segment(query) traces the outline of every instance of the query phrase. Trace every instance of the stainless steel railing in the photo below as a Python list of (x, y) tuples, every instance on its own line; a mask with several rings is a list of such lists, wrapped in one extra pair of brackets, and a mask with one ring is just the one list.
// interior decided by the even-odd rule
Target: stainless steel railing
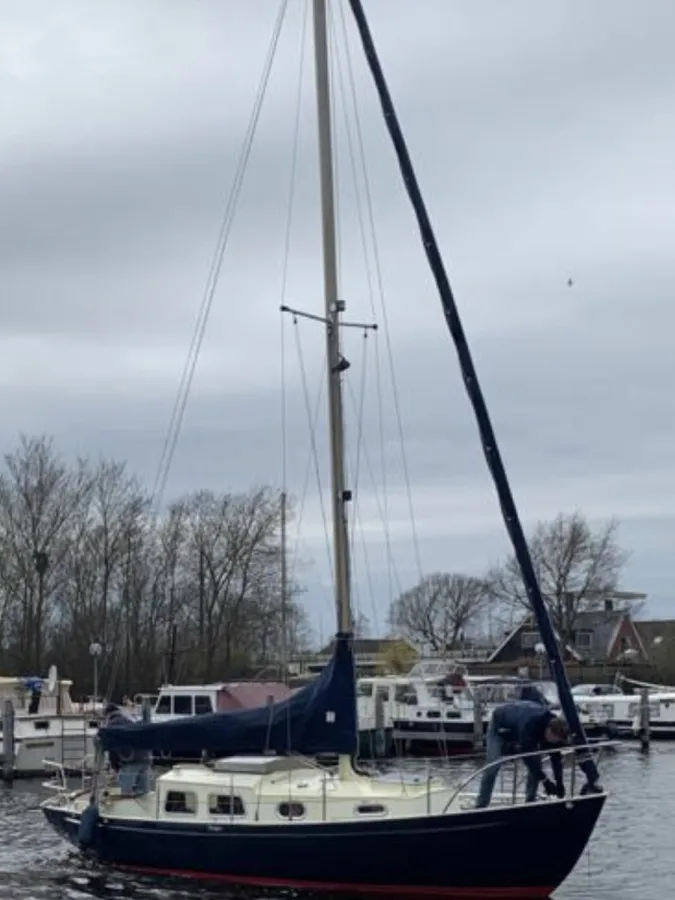
[(594, 758), (597, 764), (602, 753), (608, 748), (618, 746), (619, 742), (607, 740), (590, 744), (565, 746), (554, 750), (549, 749), (509, 755), (484, 765), (470, 774), (458, 784), (443, 809), (444, 814), (460, 796), (467, 793), (467, 788), (474, 782), (479, 782), (487, 771), (495, 768), (508, 775), (502, 779), (502, 788), (506, 779), (507, 790), (500, 791), (502, 802), (505, 795), (510, 796), (511, 806), (521, 802), (518, 791), (521, 777), (526, 776), (528, 769), (523, 760), (535, 757), (543, 759), (557, 753), (561, 754), (563, 765), (563, 777), (565, 781), (565, 799), (581, 796), (581, 791), (577, 791), (577, 764), (585, 758)]

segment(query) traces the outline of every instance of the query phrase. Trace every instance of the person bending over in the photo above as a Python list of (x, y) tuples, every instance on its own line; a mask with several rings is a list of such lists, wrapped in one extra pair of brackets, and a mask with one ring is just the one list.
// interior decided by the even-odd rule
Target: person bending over
[[(517, 753), (529, 753), (564, 746), (569, 740), (569, 730), (566, 721), (539, 703), (526, 700), (521, 700), (503, 704), (495, 708), (486, 736), (486, 765), (493, 763), (483, 774), (475, 808), (483, 808), (489, 806), (500, 765), (499, 760)], [(527, 769), (526, 802), (533, 802), (536, 798), (538, 784), (542, 782), (546, 793), (561, 798), (565, 796), (561, 753), (553, 752), (550, 757), (554, 780), (549, 779), (544, 773), (540, 756), (524, 757), (523, 762)]]

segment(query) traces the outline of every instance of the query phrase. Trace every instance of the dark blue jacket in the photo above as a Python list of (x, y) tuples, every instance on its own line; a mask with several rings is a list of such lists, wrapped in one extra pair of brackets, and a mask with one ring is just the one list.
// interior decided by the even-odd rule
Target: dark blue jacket
[[(109, 751), (110, 766), (118, 772), (122, 764), (128, 763), (145, 764), (150, 762), (150, 754), (146, 751)], [(106, 712), (105, 727), (122, 727), (133, 724), (133, 720), (124, 715), (121, 709), (110, 703), (106, 708)]]
[[(545, 732), (549, 723), (555, 716), (549, 709), (534, 701), (522, 700), (503, 704), (495, 709), (492, 718), (492, 728), (495, 729), (505, 743), (517, 745), (519, 753), (529, 753), (555, 747), (545, 741)], [(526, 757), (523, 761), (532, 774), (540, 781), (545, 779), (540, 757)], [(561, 754), (553, 752), (550, 757), (555, 781), (559, 785), (563, 785)]]
[(532, 701), (537, 703), (547, 708), (552, 706), (536, 685), (532, 684), (525, 684), (520, 689), (519, 696), (519, 700)]

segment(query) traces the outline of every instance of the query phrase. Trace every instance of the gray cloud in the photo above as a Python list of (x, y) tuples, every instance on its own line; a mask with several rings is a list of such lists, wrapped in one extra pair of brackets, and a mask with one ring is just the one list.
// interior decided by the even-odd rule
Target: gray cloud
[[(429, 0), (397, 4), (370, 0), (367, 9), (441, 244), (525, 524), (577, 507), (599, 520), (615, 513), (622, 521), (622, 540), (635, 550), (625, 578), (630, 587), (649, 590), (654, 613), (668, 614), (675, 519), (666, 499), (673, 484), (672, 240), (674, 229), (672, 158), (675, 140), (671, 109), (675, 75), (670, 49), (675, 13), (671, 3), (655, 1), (639, 12), (629, 2), (489, 3), (476, 9)], [(120, 456), (152, 483), (276, 8), (237, 1), (188, 4), (170, 1), (41, 4), (4, 0), (0, 48), (0, 111), (5, 122), (0, 150), (0, 381), (3, 447), (10, 449), (19, 431), (54, 433), (64, 451)], [(283, 35), (169, 485), (171, 496), (201, 485), (234, 489), (281, 478), (279, 307), (299, 53), (300, 3), (290, 3), (292, 16)], [(499, 514), (439, 304), (366, 70), (352, 41), (360, 108), (423, 569), (480, 570), (507, 549)], [(371, 469), (361, 455), (354, 571), (360, 606), (382, 625), (390, 592), (418, 578), (382, 329), (369, 341), (364, 433)], [(321, 274), (311, 60), (306, 65), (287, 303), (320, 310)], [(340, 96), (336, 98), (343, 290), (351, 319), (373, 319)], [(300, 547), (310, 609), (330, 631), (329, 580), (316, 485), (311, 482)], [(290, 491), (300, 495), (310, 448), (292, 325), (285, 323)], [(383, 482), (374, 366), (377, 339), (383, 383), (388, 516), (398, 578), (392, 576), (382, 531)], [(364, 346), (359, 332), (345, 334), (345, 351), (353, 363), (346, 403), (352, 466), (357, 454), (352, 392), (358, 401)], [(299, 325), (312, 397), (321, 378), (323, 341), (318, 325)], [(327, 455), (322, 405), (318, 441), (323, 464)], [(374, 317), (384, 325), (377, 297)]]

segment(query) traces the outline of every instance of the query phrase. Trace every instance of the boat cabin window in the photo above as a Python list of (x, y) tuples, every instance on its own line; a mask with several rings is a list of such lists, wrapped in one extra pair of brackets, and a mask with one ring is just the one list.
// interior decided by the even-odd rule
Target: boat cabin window
[(173, 791), (168, 791), (166, 797), (164, 810), (169, 813), (195, 814), (197, 810), (197, 797), (193, 792)]
[(188, 695), (175, 695), (173, 698), (173, 711), (175, 715), (192, 715), (192, 696)]
[(367, 697), (371, 697), (373, 694), (373, 683), (358, 683), (357, 688), (357, 696)]
[(306, 814), (306, 810), (304, 804), (295, 802), (283, 802), (278, 805), (277, 812), (280, 818), (292, 820), (304, 818)]
[(395, 702), (410, 705), (417, 705), (418, 701), (417, 695), (412, 684), (402, 684), (396, 686), (394, 698)]
[(372, 803), (374, 804), (361, 804), (356, 808), (356, 812), (360, 815), (384, 815), (387, 811), (384, 805)]
[(227, 794), (228, 795), (209, 795), (209, 812), (213, 815), (242, 816), (246, 815), (244, 804), (240, 796)]
[(39, 730), (45, 730), (43, 731), (49, 730), (49, 720), (40, 720), (33, 722), (34, 729)]
[(473, 686), (473, 695), (478, 696), (483, 703), (490, 705), (497, 705), (511, 701), (515, 699), (519, 696), (519, 686), (507, 683), (488, 683), (486, 684), (478, 684)]
[(196, 695), (194, 698), (194, 715), (201, 715), (213, 713), (213, 709), (210, 695)]
[[(653, 701), (649, 703), (649, 714), (651, 718), (658, 718), (660, 715), (660, 705), (658, 701), (653, 703)], [(628, 714), (630, 718), (634, 718), (640, 715), (641, 703), (637, 702), (638, 703), (630, 703)]]
[(171, 696), (165, 695), (159, 698), (155, 711), (156, 714), (160, 714), (165, 715), (171, 713)]

